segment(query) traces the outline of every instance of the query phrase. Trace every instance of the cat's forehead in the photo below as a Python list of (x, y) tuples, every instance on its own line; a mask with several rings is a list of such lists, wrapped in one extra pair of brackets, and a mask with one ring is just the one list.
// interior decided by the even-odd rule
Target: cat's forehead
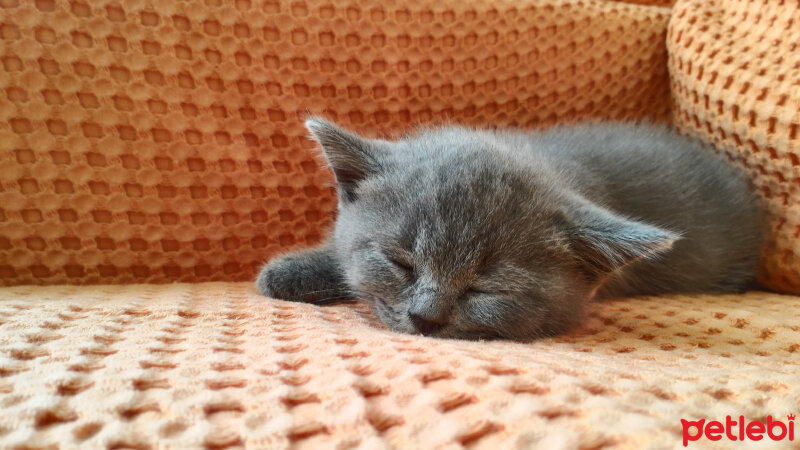
[(448, 246), (457, 249), (466, 245), (504, 245), (504, 241), (514, 238), (514, 229), (530, 229), (520, 224), (521, 217), (537, 217), (545, 226), (551, 202), (546, 189), (540, 189), (531, 171), (521, 167), (519, 163), (493, 148), (482, 138), (470, 138), (474, 133), (439, 131), (407, 140), (393, 153), (390, 167), (380, 175), (366, 181), (361, 187), (359, 199), (352, 207), (366, 206), (377, 220), (369, 227), (378, 232), (388, 231), (388, 236), (403, 242), (404, 246), (421, 245), (430, 252), (449, 251)]
[[(390, 205), (386, 202), (379, 206), (382, 219), (378, 227), (387, 231), (386, 235), (388, 239), (417, 254), (438, 255), (466, 258), (474, 256), (473, 249), (479, 250), (507, 246), (520, 237), (520, 233), (526, 233), (537, 228), (526, 222), (526, 217), (533, 217), (534, 208), (523, 198), (516, 198), (506, 193), (499, 195), (475, 195), (474, 189), (456, 189), (441, 185), (428, 187), (401, 197), (394, 196), (395, 203)], [(548, 225), (542, 215), (538, 224), (543, 228)]]

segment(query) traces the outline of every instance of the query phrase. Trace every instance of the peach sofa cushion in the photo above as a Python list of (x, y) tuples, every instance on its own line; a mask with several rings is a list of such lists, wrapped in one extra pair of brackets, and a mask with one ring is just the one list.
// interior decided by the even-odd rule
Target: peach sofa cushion
[[(797, 298), (761, 292), (740, 295), (668, 296), (593, 303), (587, 326), (566, 336), (529, 343), (443, 340), (394, 333), (382, 327), (365, 303), (323, 307), (265, 299), (248, 282), (162, 285), (6, 287), (0, 291), (0, 448), (146, 448), (393, 449), (466, 448), (483, 449), (655, 449), (682, 448), (681, 420), (725, 420), (726, 415), (754, 420), (782, 420), (797, 412), (800, 335), (800, 303)], [(714, 442), (704, 437), (689, 448), (753, 448), (753, 442)], [(790, 441), (774, 442), (764, 436), (764, 448), (792, 448)]]
[(0, 3), (0, 35), (3, 47), (0, 81), (0, 284), (111, 283), (250, 279), (261, 262), (280, 251), (319, 242), (336, 206), (328, 170), (321, 168), (301, 123), (308, 112), (326, 115), (366, 133), (394, 133), (414, 123), (449, 119), (474, 125), (527, 126), (586, 117), (667, 119), (669, 106), (665, 45), (669, 9), (599, 0), (565, 0), (498, 2), (492, 0), (338, 1), (143, 2), (139, 1), (9, 1)]
[(771, 234), (763, 254), (761, 280), (767, 287), (785, 292), (800, 293), (800, 156), (800, 29), (800, 9), (797, 2), (764, 0), (681, 0), (676, 3), (667, 40), (675, 123), (681, 128), (715, 144), (735, 163), (746, 170), (765, 199), (769, 209)]

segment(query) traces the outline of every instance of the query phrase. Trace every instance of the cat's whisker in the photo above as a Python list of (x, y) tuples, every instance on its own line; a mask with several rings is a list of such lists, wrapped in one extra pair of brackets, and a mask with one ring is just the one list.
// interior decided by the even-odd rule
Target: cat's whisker
[(304, 295), (308, 295), (326, 293), (334, 293), (345, 292), (349, 292), (349, 290), (342, 288), (330, 288), (328, 289), (324, 289), (308, 291), (304, 292)]
[(295, 297), (291, 300), (313, 304), (326, 304), (341, 301), (354, 300), (365, 297), (365, 294), (351, 289), (341, 288), (330, 288), (305, 292), (303, 295)]
[(315, 299), (311, 300), (307, 303), (316, 304), (324, 304), (331, 303), (339, 301), (352, 300), (356, 300), (352, 296), (348, 295), (341, 295), (343, 296), (325, 297), (327, 298)]

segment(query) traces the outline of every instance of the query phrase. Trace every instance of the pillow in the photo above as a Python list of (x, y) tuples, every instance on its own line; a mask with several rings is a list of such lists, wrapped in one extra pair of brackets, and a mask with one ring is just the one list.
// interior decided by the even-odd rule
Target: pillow
[(499, 3), (492, 0), (421, 0), (407, 3), (346, 1), (122, 2), (11, 1), (2, 3), (0, 94), (0, 284), (113, 283), (252, 279), (260, 263), (279, 252), (320, 242), (336, 207), (331, 174), (320, 165), (301, 121), (308, 113), (323, 114), (363, 133), (398, 132), (414, 123), (449, 120), (475, 125), (528, 126), (587, 117), (668, 119), (669, 101), (665, 41), (669, 9), (599, 0), (525, 0)]

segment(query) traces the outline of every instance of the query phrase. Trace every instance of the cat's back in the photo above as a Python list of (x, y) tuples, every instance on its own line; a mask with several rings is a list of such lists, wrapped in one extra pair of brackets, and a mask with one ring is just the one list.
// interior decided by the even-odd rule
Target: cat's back
[(710, 146), (690, 137), (680, 135), (666, 127), (648, 124), (603, 123), (558, 127), (528, 135), (528, 150), (544, 158), (563, 172), (563, 179), (573, 183), (573, 187), (591, 198), (634, 216), (665, 220), (664, 213), (683, 211), (699, 214), (719, 207), (727, 211), (729, 205), (736, 204), (743, 207), (757, 206), (756, 198), (742, 173), (728, 162)]
[(681, 233), (683, 237), (668, 256), (654, 264), (641, 264), (632, 268), (628, 283), (610, 294), (726, 291), (748, 287), (754, 278), (764, 230), (763, 206), (744, 176), (711, 147), (699, 141), (676, 133), (665, 127), (645, 124), (619, 124), (603, 123), (559, 127), (531, 133), (508, 133), (504, 139), (519, 151), (543, 158), (560, 171), (565, 186), (618, 213)]
[(603, 186), (586, 186), (593, 189), (597, 187), (608, 187), (608, 180), (613, 180), (619, 188), (634, 188), (647, 185), (661, 186), (672, 185), (695, 186), (699, 183), (736, 179), (742, 179), (713, 149), (694, 139), (679, 135), (666, 127), (650, 124), (600, 123), (563, 126), (526, 133), (515, 132), (498, 134), (523, 156), (533, 155), (537, 158), (543, 158), (569, 176), (577, 170), (582, 171), (580, 182), (591, 182), (593, 175)]

